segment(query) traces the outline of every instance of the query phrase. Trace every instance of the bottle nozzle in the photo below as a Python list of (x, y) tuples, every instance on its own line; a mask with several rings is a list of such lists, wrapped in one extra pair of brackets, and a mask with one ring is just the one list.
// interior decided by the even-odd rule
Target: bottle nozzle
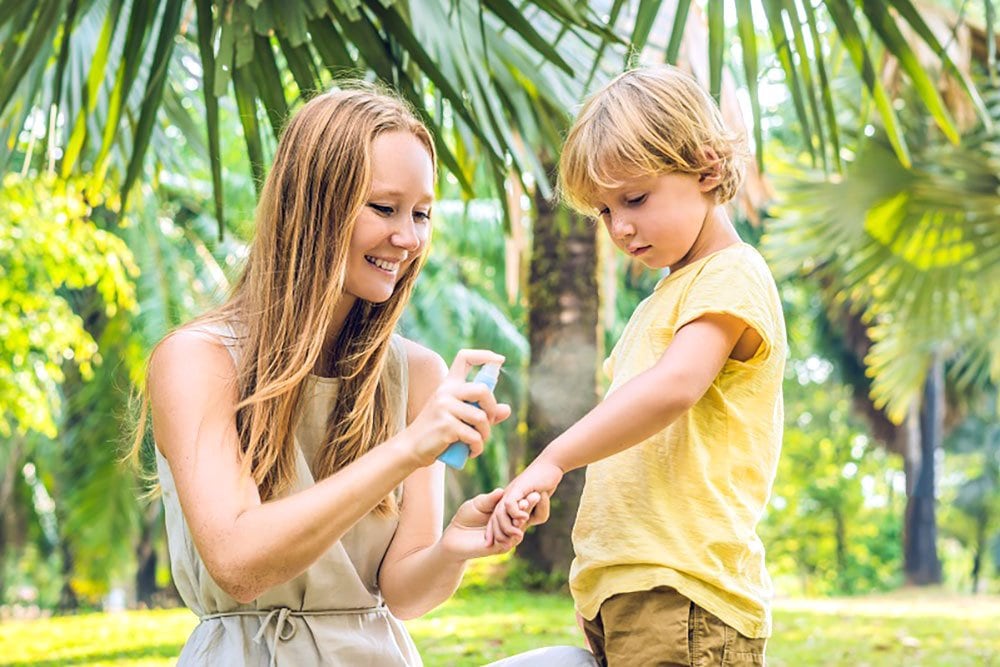
[(492, 390), (498, 381), (501, 364), (497, 363), (487, 363), (482, 366), (475, 377), (473, 381), (485, 384)]

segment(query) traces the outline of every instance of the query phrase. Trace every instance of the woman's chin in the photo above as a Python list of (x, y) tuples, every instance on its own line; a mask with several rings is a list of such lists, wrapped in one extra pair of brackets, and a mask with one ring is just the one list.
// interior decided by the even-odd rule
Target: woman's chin
[(394, 293), (394, 288), (389, 290), (372, 290), (367, 294), (359, 295), (359, 298), (374, 305), (381, 305), (388, 301)]

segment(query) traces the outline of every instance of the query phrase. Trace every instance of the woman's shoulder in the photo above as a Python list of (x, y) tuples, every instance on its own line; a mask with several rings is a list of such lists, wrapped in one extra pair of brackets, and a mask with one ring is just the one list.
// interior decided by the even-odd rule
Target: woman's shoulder
[(236, 375), (236, 366), (224, 333), (198, 324), (189, 324), (181, 327), (165, 336), (155, 347), (150, 357), (147, 378), (147, 382), (151, 391), (180, 383), (196, 391), (196, 386), (205, 384), (221, 386), (230, 384)]
[(397, 335), (396, 337), (405, 355), (410, 377), (414, 379), (421, 375), (435, 375), (439, 381), (447, 372), (447, 365), (441, 356), (429, 348), (413, 340)]
[(407, 390), (408, 421), (412, 419), (429, 397), (437, 388), (448, 372), (447, 365), (439, 354), (421, 344), (403, 337), (398, 336), (406, 355), (407, 374), (409, 379)]

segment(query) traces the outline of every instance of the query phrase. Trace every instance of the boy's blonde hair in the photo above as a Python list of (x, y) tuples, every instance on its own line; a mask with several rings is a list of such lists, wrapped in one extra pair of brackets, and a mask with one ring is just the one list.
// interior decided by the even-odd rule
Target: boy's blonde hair
[(627, 179), (665, 173), (718, 174), (721, 181), (714, 191), (717, 204), (722, 204), (733, 198), (744, 180), (746, 151), (745, 134), (727, 129), (715, 100), (690, 76), (670, 64), (630, 70), (618, 76), (585, 103), (568, 135), (560, 161), (559, 186), (562, 196), (571, 207), (585, 214), (594, 215), (596, 190), (619, 188)]

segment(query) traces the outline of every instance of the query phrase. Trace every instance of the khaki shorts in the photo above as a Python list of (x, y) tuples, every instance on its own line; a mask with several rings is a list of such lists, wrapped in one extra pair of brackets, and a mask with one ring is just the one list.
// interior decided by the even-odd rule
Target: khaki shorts
[(690, 667), (765, 665), (765, 639), (747, 638), (670, 587), (659, 587), (651, 590), (616, 595), (606, 600), (593, 620), (583, 619), (585, 635), (600, 665), (611, 667), (685, 666)]

